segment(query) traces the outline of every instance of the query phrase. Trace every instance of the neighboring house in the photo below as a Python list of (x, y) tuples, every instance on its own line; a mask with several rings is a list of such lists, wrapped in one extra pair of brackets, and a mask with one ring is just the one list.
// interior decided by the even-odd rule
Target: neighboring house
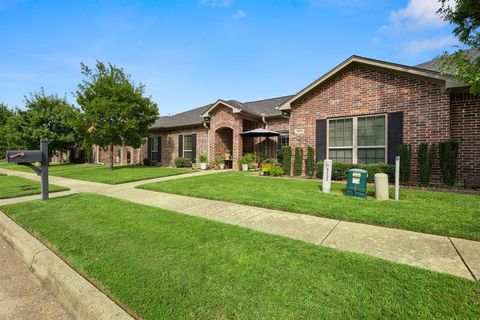
[[(174, 115), (159, 118), (151, 128), (146, 157), (158, 165), (171, 166), (176, 157), (187, 157), (195, 163), (200, 153), (206, 153), (210, 161), (229, 153), (232, 157), (233, 168), (238, 169), (238, 160), (242, 154), (255, 151), (263, 153), (268, 145), (268, 154), (273, 158), (280, 145), (289, 144), (293, 147), (302, 147), (305, 154), (308, 146), (315, 147), (317, 161), (327, 158), (337, 161), (356, 163), (375, 163), (380, 162), (393, 164), (397, 145), (404, 143), (412, 143), (412, 179), (417, 179), (416, 152), (419, 142), (436, 143), (449, 138), (460, 140), (460, 151), (458, 165), (458, 181), (470, 184), (480, 184), (480, 97), (471, 95), (468, 87), (440, 74), (435, 60), (413, 67), (356, 56), (352, 56), (294, 95), (257, 101), (241, 102), (234, 100), (219, 100), (212, 104)], [(269, 138), (268, 144), (264, 138), (241, 137), (240, 133), (260, 127), (280, 132), (280, 138)], [(439, 180), (437, 160), (433, 181)]]

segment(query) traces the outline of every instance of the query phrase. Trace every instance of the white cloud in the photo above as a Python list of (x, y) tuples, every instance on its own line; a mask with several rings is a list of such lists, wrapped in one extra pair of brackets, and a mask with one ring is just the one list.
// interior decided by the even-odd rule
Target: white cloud
[(424, 51), (435, 50), (440, 49), (458, 44), (457, 39), (451, 35), (445, 36), (440, 36), (432, 38), (422, 39), (413, 40), (407, 43), (404, 47), (404, 51), (408, 53), (416, 53)]
[(200, 4), (204, 6), (206, 6), (214, 8), (221, 7), (228, 7), (232, 5), (233, 4), (233, 0), (200, 0)]
[[(447, 24), (436, 11), (440, 8), (440, 4), (438, 0), (409, 0), (407, 7), (392, 11), (389, 18), (389, 24), (382, 27), (380, 31), (390, 31), (394, 30), (399, 31), (413, 31), (421, 29), (436, 29), (444, 26)], [(447, 2), (450, 6), (454, 5), (454, 0), (449, 0)]]
[(246, 17), (246, 13), (245, 12), (241, 10), (237, 10), (233, 15), (233, 18), (236, 19), (240, 19)]

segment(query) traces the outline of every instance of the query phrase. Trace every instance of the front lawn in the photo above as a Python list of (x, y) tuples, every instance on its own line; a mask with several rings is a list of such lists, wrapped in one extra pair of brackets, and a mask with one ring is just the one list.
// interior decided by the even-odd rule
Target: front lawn
[[(338, 219), (365, 223), (429, 233), (475, 240), (480, 240), (480, 196), (416, 190), (401, 190), (401, 199), (398, 203), (394, 201), (380, 202), (372, 199), (364, 200), (341, 195), (346, 183), (332, 183), (332, 194), (328, 195), (321, 192), (321, 181), (264, 177), (260, 177), (238, 172), (226, 173), (188, 178), (177, 180), (146, 184), (138, 187), (144, 189), (226, 201), (274, 209), (308, 214)], [(374, 191), (373, 187), (369, 186), (370, 195)]]
[(5, 206), (1, 209), (42, 240), (77, 269), (109, 294), (115, 297), (141, 317), (147, 319), (355, 319), (388, 318), (406, 319), (415, 318), (456, 318), (472, 319), (480, 317), (480, 283), (357, 254), (343, 252), (281, 237), (150, 207), (94, 194), (76, 194), (70, 196), (55, 198), (47, 202), (35, 201)]
[[(19, 177), (13, 176), (9, 176), (0, 174), (0, 199), (11, 198), (30, 195), (40, 194), (41, 188), (40, 181), (34, 181), (27, 179)], [(55, 185), (49, 185), (49, 192), (53, 192), (66, 191), (70, 189), (62, 187)]]
[[(57, 165), (50, 165), (49, 170), (49, 175), (82, 180), (111, 184), (117, 184), (142, 180), (181, 174), (192, 172), (192, 169), (171, 168), (167, 168), (151, 166), (115, 166), (113, 170), (109, 170), (107, 165), (85, 164), (59, 164)], [(33, 172), (31, 169), (21, 165), (6, 163), (0, 163), (0, 167), (7, 169), (29, 172)]]

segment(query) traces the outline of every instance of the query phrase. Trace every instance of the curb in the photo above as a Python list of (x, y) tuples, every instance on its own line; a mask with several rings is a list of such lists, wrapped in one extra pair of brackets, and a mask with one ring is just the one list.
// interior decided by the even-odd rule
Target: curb
[(34, 275), (47, 290), (53, 294), (66, 310), (79, 319), (118, 319), (133, 320), (134, 318), (118, 305), (73, 269), (38, 240), (8, 217), (5, 213), (0, 210), (0, 235), (11, 245), (19, 256), (25, 261)]

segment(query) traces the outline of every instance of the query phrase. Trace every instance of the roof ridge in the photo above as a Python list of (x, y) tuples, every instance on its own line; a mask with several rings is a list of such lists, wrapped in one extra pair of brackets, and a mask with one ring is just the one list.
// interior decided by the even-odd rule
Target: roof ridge
[(295, 94), (288, 94), (290, 95), (286, 95), (277, 97), (262, 99), (258, 100), (255, 100), (240, 102), (244, 104), (248, 103), (252, 103), (265, 101), (277, 99), (285, 98), (293, 96)]

